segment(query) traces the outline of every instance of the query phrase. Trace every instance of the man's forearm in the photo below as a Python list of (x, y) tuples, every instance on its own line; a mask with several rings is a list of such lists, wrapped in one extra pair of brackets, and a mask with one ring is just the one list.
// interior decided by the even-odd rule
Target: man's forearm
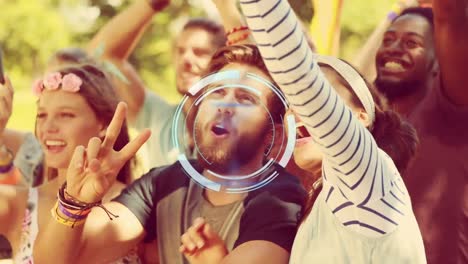
[(226, 30), (226, 31), (236, 27), (242, 26), (246, 24), (243, 20), (243, 18), (236, 6), (237, 1), (233, 0), (213, 0), (213, 2), (217, 8), (217, 9), (222, 20), (223, 25)]
[(104, 57), (120, 60), (126, 60), (131, 54), (141, 38), (146, 29), (149, 25), (156, 11), (152, 9), (146, 0), (137, 0), (127, 8), (109, 21), (97, 34), (91, 41), (86, 49), (91, 55), (92, 51), (104, 43)]

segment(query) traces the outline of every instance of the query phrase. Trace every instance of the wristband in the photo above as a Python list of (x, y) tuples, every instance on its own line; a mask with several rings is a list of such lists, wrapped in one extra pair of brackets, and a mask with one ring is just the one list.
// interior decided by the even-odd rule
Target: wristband
[(76, 212), (78, 213), (71, 212), (65, 208), (62, 204), (57, 202), (58, 206), (58, 210), (64, 215), (71, 219), (77, 220), (81, 220), (85, 219), (88, 215), (90, 211), (91, 210), (81, 211)]
[(83, 225), (86, 221), (85, 219), (81, 220), (77, 220), (71, 221), (60, 216), (57, 212), (58, 208), (58, 204), (56, 202), (56, 205), (52, 208), (51, 213), (52, 216), (55, 221), (59, 223), (68, 227), (74, 228), (75, 226), (79, 226)]
[[(58, 208), (58, 203), (65, 210), (72, 214), (76, 216), (81, 216), (84, 214), (88, 215), (92, 207), (99, 207), (105, 211), (111, 221), (119, 216), (112, 213), (103, 206), (100, 201), (92, 203), (88, 203), (80, 201), (74, 197), (68, 194), (66, 190), (67, 182), (63, 182), (65, 183), (60, 187), (57, 195), (58, 201), (55, 211), (55, 214), (57, 214), (56, 211)], [(74, 214), (78, 211), (78, 215)], [(84, 221), (83, 219), (79, 221)]]

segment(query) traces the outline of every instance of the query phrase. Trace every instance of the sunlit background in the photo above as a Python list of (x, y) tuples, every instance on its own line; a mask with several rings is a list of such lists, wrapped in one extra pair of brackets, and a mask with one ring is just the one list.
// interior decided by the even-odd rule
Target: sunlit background
[[(35, 99), (30, 91), (30, 85), (35, 78), (41, 75), (49, 57), (58, 49), (66, 47), (83, 47), (104, 23), (135, 0), (0, 0), (0, 44), (3, 49), (5, 70), (12, 80), (15, 90), (13, 115), (6, 127), (31, 131), (34, 125), (35, 109)], [(175, 90), (174, 72), (171, 63), (171, 39), (189, 17), (206, 16), (217, 18), (216, 11), (210, 0), (173, 0), (168, 8), (154, 17), (152, 25), (131, 58), (131, 62), (135, 65), (148, 87), (172, 102), (177, 102), (178, 96)], [(394, 1), (390, 0), (345, 0), (343, 8), (340, 54), (344, 59), (352, 59), (353, 55), (376, 26), (386, 15)], [(290, 0), (293, 7), (305, 23), (309, 23), (313, 15), (312, 0)]]

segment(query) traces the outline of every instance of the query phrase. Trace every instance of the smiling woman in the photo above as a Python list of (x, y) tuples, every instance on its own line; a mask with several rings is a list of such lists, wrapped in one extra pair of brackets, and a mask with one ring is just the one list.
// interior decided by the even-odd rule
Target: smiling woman
[[(0, 216), (0, 234), (4, 234), (12, 245), (14, 258), (17, 263), (32, 259), (33, 246), (37, 236), (41, 236), (41, 229), (50, 215), (48, 208), (52, 207), (58, 190), (65, 180), (66, 172), (73, 154), (77, 146), (86, 146), (89, 140), (94, 137), (103, 138), (119, 101), (113, 87), (105, 74), (98, 67), (88, 64), (63, 68), (34, 83), (33, 90), (38, 97), (37, 104), (37, 113), (35, 130), (36, 138), (31, 134), (23, 134), (16, 132), (8, 131), (4, 133), (2, 138), (4, 142), (18, 142), (19, 147), (10, 152), (16, 157), (15, 166), (29, 178), (37, 179), (36, 184), (43, 184), (38, 188), (22, 189), (10, 186), (0, 188), (0, 198), (15, 206), (8, 207)], [(107, 194), (104, 200), (109, 200), (120, 192), (124, 185), (129, 183), (131, 179), (129, 160), (119, 172), (118, 181)], [(125, 123), (118, 136), (114, 148), (118, 151), (130, 141)], [(1, 171), (0, 176), (9, 172)]]

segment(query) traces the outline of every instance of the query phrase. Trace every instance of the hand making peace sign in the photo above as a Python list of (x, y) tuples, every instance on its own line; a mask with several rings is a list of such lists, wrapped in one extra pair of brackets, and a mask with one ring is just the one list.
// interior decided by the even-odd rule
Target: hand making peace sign
[(151, 132), (147, 129), (143, 131), (134, 139), (126, 145), (119, 151), (114, 150), (113, 146), (120, 132), (123, 123), (126, 117), (126, 113), (127, 107), (125, 103), (119, 103), (112, 119), (106, 131), (105, 137), (103, 141), (97, 137), (90, 138), (86, 149), (82, 146), (78, 146), (75, 150), (69, 165), (67, 172), (67, 191), (70, 195), (83, 202), (92, 203), (100, 201), (115, 181), (119, 171), (128, 160), (133, 157), (140, 147), (147, 141), (150, 136)]

